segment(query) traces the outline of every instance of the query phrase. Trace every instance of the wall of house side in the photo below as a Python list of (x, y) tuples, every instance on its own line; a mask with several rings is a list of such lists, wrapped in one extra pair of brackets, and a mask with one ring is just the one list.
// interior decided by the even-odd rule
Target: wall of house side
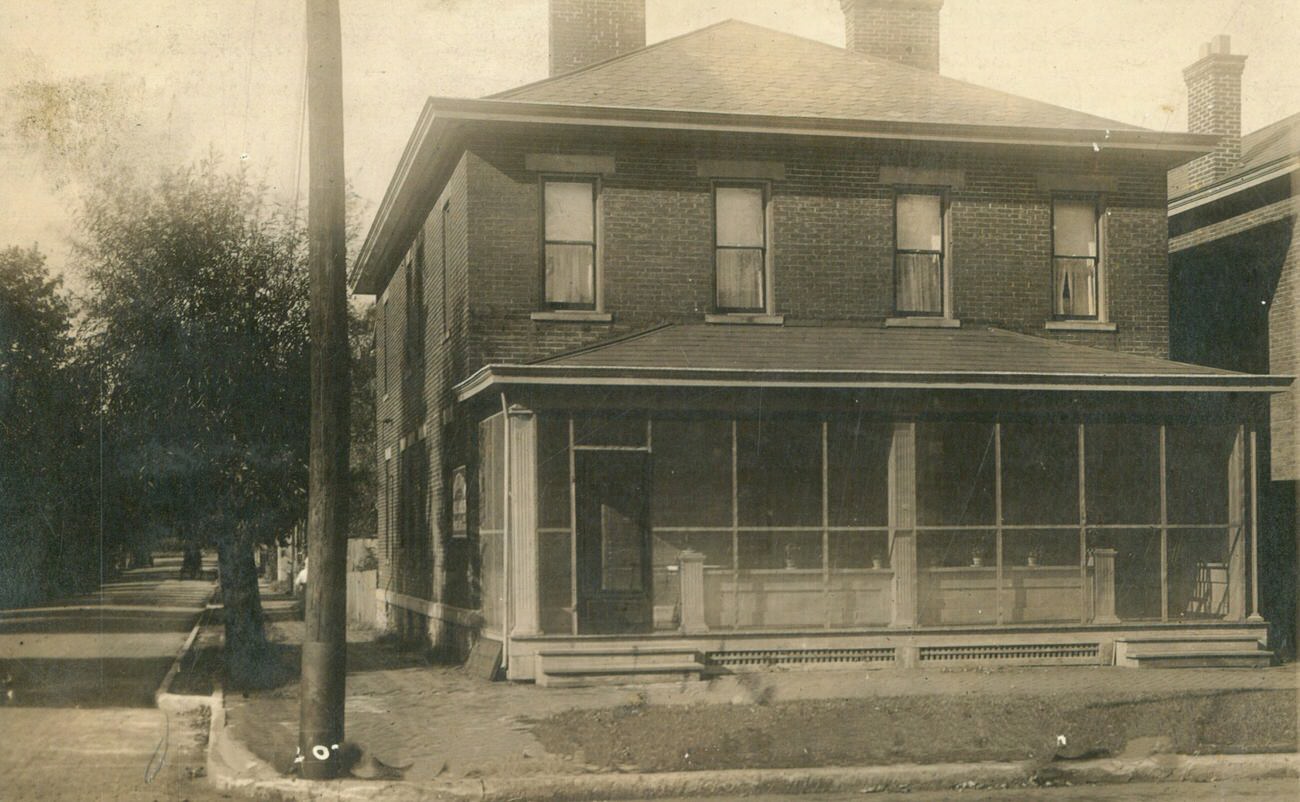
[[(473, 144), (468, 158), (471, 213), (471, 370), (490, 361), (533, 359), (663, 322), (702, 322), (713, 301), (712, 178), (701, 175), (701, 162), (743, 162), (784, 175), (771, 179), (775, 310), (790, 325), (830, 322), (881, 323), (893, 313), (893, 184), (882, 181), (882, 167), (908, 166), (962, 175), (962, 184), (949, 192), (954, 311), (964, 326), (992, 325), (1086, 345), (1163, 356), (1168, 355), (1167, 250), (1163, 171), (1137, 162), (1095, 162), (1092, 154), (1044, 156), (973, 150), (937, 158), (932, 154), (854, 144), (841, 147), (793, 147), (747, 143), (731, 148), (701, 145), (583, 143), (570, 138), (495, 139)], [(614, 156), (614, 172), (600, 176), (603, 229), (601, 251), (605, 310), (614, 316), (611, 323), (537, 321), (529, 315), (541, 310), (540, 173), (525, 168), (528, 153)], [(1050, 199), (1053, 177), (1081, 175), (1087, 187), (1106, 186), (1106, 252), (1113, 331), (1047, 331), (1052, 296)]]
[[(428, 612), (436, 606), (471, 607), (467, 541), (451, 537), (446, 487), (453, 467), (467, 464), (466, 435), (453, 407), (451, 388), (463, 370), (467, 324), (468, 232), (465, 171), (463, 163), (452, 175), (397, 267), (379, 301), (380, 311), (376, 321), (378, 475), (379, 509), (378, 536), (381, 625), (411, 637), (427, 635), (436, 643), (446, 635)], [(407, 277), (418, 277), (423, 283), (417, 296)], [(444, 218), (446, 222), (446, 287), (443, 268)]]

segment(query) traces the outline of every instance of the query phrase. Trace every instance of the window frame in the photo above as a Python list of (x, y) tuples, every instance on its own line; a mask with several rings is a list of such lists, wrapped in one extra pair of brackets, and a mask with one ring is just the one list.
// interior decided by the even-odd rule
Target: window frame
[[(927, 185), (899, 185), (894, 187), (892, 210), (892, 280), (893, 288), (892, 313), (895, 318), (949, 319), (952, 311), (951, 297), (950, 220), (950, 187)], [(937, 254), (939, 258), (939, 292), (941, 308), (937, 311), (904, 310), (899, 307), (900, 292), (899, 281), (899, 253), (911, 255)], [(940, 202), (939, 224), (940, 228), (940, 250), (899, 249), (899, 199), (906, 195), (937, 196)]]
[[(711, 200), (711, 216), (713, 296), (712, 301), (714, 311), (721, 315), (772, 315), (774, 307), (773, 295), (772, 230), (773, 226), (771, 182), (767, 181), (721, 179), (711, 182), (710, 192)], [(755, 250), (754, 246), (723, 246), (718, 244), (718, 189), (759, 189), (762, 194), (762, 216), (763, 244), (761, 248), (762, 256), (762, 269), (761, 304), (755, 307), (728, 307), (719, 304), (719, 272), (718, 252), (723, 249), (732, 250)]]
[[(1049, 320), (1053, 322), (1082, 323), (1109, 323), (1106, 273), (1106, 208), (1104, 196), (1100, 193), (1081, 191), (1052, 192), (1049, 203), (1049, 236), (1051, 241), (1049, 256)], [(1058, 258), (1056, 240), (1057, 201), (1092, 201), (1094, 212), (1094, 230), (1098, 254), (1093, 258), (1095, 280), (1094, 315), (1068, 315), (1057, 313), (1056, 281), (1057, 258), (1086, 260), (1090, 257), (1062, 256)]]
[[(601, 263), (602, 249), (600, 245), (602, 235), (601, 206), (602, 187), (599, 175), (580, 173), (567, 174), (559, 173), (548, 173), (538, 176), (539, 267), (540, 308), (550, 312), (598, 312), (604, 309), (601, 284)], [(548, 183), (586, 183), (592, 188), (592, 239), (590, 243), (584, 241), (548, 240), (546, 230), (546, 188)], [(547, 300), (546, 266), (547, 248), (549, 244), (568, 245), (590, 245), (592, 249), (591, 283), (592, 287), (592, 302), (586, 303), (551, 302)]]

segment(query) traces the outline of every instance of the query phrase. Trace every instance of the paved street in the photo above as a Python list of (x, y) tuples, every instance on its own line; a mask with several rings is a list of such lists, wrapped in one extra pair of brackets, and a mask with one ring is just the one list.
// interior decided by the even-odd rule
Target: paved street
[(179, 558), (161, 558), (155, 568), (129, 571), (94, 594), (0, 613), (0, 674), (12, 694), (0, 711), (0, 797), (9, 800), (129, 800), (222, 798), (193, 776), (201, 771), (207, 724), (202, 716), (168, 714), (154, 707), (153, 696), (213, 588), (213, 581), (179, 581)]

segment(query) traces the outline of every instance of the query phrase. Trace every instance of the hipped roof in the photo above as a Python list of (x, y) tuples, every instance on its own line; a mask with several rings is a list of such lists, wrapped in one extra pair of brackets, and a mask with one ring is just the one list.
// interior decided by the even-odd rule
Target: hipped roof
[(1066, 147), (1099, 153), (1113, 149), (1145, 151), (1172, 165), (1210, 150), (1214, 137), (1159, 132), (974, 85), (920, 69), (751, 24), (730, 20), (559, 76), (480, 99), (433, 97), (427, 102), (360, 251), (354, 274), (354, 292), (378, 293), (424, 213), (464, 145), (454, 134), (455, 126), (530, 125), (715, 132), (739, 134)]
[(1139, 127), (964, 82), (929, 71), (736, 20), (728, 20), (580, 70), (494, 95), (493, 99), (539, 103), (861, 120), (1041, 128), (1140, 131)]
[(1083, 346), (992, 328), (886, 328), (859, 326), (790, 326), (672, 324), (527, 364), (498, 363), (486, 366), (457, 387), (458, 397), (463, 401), (494, 386), (525, 385), (770, 387), (890, 389), (1045, 390), (1155, 392), (1277, 392), (1291, 385), (1291, 377), (1252, 375), (1147, 356)]

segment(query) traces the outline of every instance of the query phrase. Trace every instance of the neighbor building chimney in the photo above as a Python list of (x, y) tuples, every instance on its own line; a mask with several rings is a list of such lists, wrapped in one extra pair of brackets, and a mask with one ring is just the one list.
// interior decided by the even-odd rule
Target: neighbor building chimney
[(549, 70), (552, 77), (576, 70), (598, 62), (643, 48), (646, 43), (645, 0), (549, 0)]
[(939, 14), (945, 0), (840, 0), (845, 16), (847, 48), (864, 54), (889, 60), (937, 73), (939, 69), (940, 41)]
[(1215, 182), (1239, 166), (1241, 155), (1241, 80), (1246, 56), (1231, 54), (1229, 35), (1219, 35), (1201, 47), (1199, 59), (1184, 70), (1187, 93), (1188, 130), (1192, 133), (1218, 135), (1220, 140), (1214, 151), (1189, 163), (1188, 168), (1189, 189), (1196, 189)]

